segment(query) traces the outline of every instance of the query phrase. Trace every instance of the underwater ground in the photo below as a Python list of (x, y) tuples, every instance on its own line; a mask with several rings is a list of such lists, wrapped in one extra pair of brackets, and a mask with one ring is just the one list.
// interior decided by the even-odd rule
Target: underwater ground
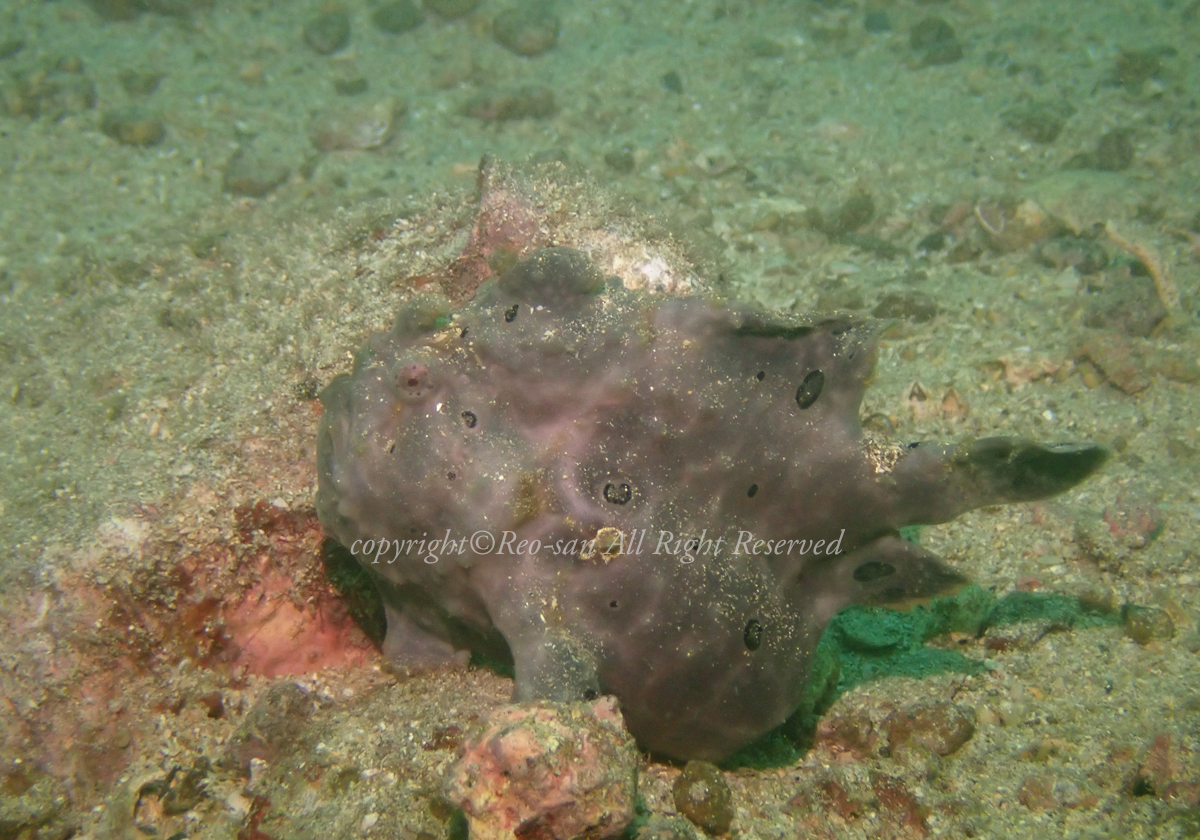
[[(774, 743), (729, 765), (734, 837), (1200, 837), (1200, 438), (1200, 110), (1200, 2), (875, 1), (514, 2), (270, 2), (266, 0), (5, 0), (0, 6), (0, 678), (0, 837), (443, 837), (463, 830), (440, 785), (468, 721), (506, 701), (512, 682), (484, 667), (399, 681), (380, 668), (375, 603), (323, 539), (313, 511), (316, 395), (407, 297), (462, 251), (473, 214), (480, 157), (518, 165), (533, 190), (553, 197), (559, 225), (640, 225), (675, 244), (719, 294), (793, 312), (839, 309), (888, 320), (863, 413), (867, 426), (905, 441), (990, 434), (1103, 442), (1115, 454), (1100, 476), (1052, 502), (981, 510), (911, 535), (978, 583), (941, 612), (844, 614), (826, 638), (842, 674), (800, 745)], [(693, 837), (670, 791), (680, 768), (647, 760), (639, 781), (642, 837)]]

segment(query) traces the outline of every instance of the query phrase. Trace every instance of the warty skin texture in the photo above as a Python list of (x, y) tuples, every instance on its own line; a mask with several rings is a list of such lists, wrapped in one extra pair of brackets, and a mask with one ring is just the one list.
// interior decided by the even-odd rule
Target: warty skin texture
[[(1092, 444), (1051, 446), (1003, 438), (906, 447), (863, 438), (857, 411), (875, 359), (871, 325), (844, 318), (810, 319), (722, 305), (706, 297), (651, 296), (606, 281), (584, 254), (564, 247), (535, 250), (456, 312), (434, 294), (410, 301), (390, 332), (373, 336), (348, 374), (326, 388), (319, 444), (318, 515), (329, 533), (357, 554), (379, 583), (389, 622), (384, 654), (400, 668), (423, 669), (454, 662), (466, 648), (513, 660), (516, 699), (576, 700), (614, 693), (641, 747), (674, 758), (720, 760), (785, 721), (803, 700), (816, 644), (829, 618), (850, 603), (901, 603), (951, 590), (966, 579), (897, 534), (902, 525), (943, 523), (976, 506), (1041, 499), (1072, 487), (1101, 465), (1106, 451)], [(448, 531), (455, 542), (479, 532), (541, 543), (539, 552), (442, 551), (435, 562), (417, 552), (366, 556), (364, 540), (440, 539)], [(761, 540), (810, 540), (808, 552), (734, 553), (744, 531)], [(688, 554), (660, 550), (662, 533), (714, 541)], [(554, 546), (598, 538), (599, 551), (555, 553)]]

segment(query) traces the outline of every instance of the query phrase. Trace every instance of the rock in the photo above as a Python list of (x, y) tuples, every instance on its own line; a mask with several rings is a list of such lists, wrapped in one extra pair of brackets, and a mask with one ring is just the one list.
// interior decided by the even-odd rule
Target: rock
[(815, 211), (813, 218), (813, 225), (833, 239), (856, 231), (871, 221), (875, 213), (875, 204), (869, 193), (858, 192), (848, 197), (828, 219)]
[(319, 15), (311, 20), (304, 26), (303, 33), (304, 40), (313, 50), (322, 55), (328, 55), (344, 49), (349, 43), (351, 31), (350, 19), (347, 13), (340, 11), (331, 11)]
[(561, 28), (560, 20), (549, 7), (538, 3), (508, 9), (498, 14), (493, 23), (493, 36), (498, 43), (517, 54), (528, 57), (538, 56), (546, 52), (555, 45)]
[(371, 19), (373, 23), (379, 30), (392, 34), (403, 34), (419, 27), (424, 19), (424, 15), (411, 0), (395, 0), (378, 7), (372, 14)]
[(925, 705), (915, 706), (892, 714), (884, 723), (889, 745), (893, 751), (900, 745), (914, 744), (940, 756), (950, 755), (962, 747), (974, 735), (976, 726), (976, 712), (971, 706), (941, 702)]
[(1116, 59), (1112, 79), (1115, 84), (1134, 90), (1141, 87), (1147, 80), (1160, 76), (1163, 69), (1161, 57), (1157, 52), (1146, 50), (1134, 50), (1122, 49)]
[(731, 792), (721, 770), (707, 761), (689, 761), (682, 772), (675, 780), (672, 791), (675, 808), (691, 822), (709, 834), (724, 834), (729, 831), (734, 815)]
[(267, 195), (288, 179), (290, 172), (289, 167), (280, 161), (253, 150), (242, 147), (237, 150), (227, 163), (223, 176), (223, 189), (231, 194), (252, 197), (262, 197)]
[(952, 26), (941, 17), (931, 16), (923, 19), (914, 25), (910, 31), (910, 47), (916, 55), (916, 66), (921, 67), (953, 63), (963, 58), (963, 49)]
[(1175, 635), (1176, 629), (1174, 622), (1166, 611), (1155, 607), (1128, 605), (1124, 611), (1124, 627), (1126, 635), (1142, 646), (1148, 645), (1152, 642), (1169, 640)]
[(604, 158), (607, 165), (615, 171), (621, 174), (629, 174), (634, 170), (636, 163), (636, 159), (632, 150), (627, 146), (623, 146), (605, 153)]
[(144, 113), (137, 109), (124, 109), (106, 114), (101, 121), (101, 129), (103, 133), (123, 144), (145, 147), (159, 144), (165, 139), (166, 131), (165, 126), (160, 118)]
[(572, 704), (545, 702), (501, 707), (467, 731), (445, 785), (447, 798), (466, 813), (472, 840), (512, 840), (519, 839), (562, 840), (584, 836), (597, 839), (618, 837), (634, 818), (638, 754), (624, 724), (615, 698), (603, 697), (593, 702)]
[(126, 70), (119, 75), (119, 81), (126, 92), (132, 96), (147, 96), (156, 91), (164, 75), (163, 73), (146, 71)]

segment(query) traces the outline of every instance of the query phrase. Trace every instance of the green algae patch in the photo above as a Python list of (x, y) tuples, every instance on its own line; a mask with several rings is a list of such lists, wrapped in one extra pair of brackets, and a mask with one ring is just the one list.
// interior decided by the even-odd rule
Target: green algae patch
[(843, 694), (859, 685), (890, 677), (924, 678), (943, 673), (978, 674), (989, 669), (987, 662), (955, 650), (926, 646), (931, 639), (953, 632), (979, 637), (989, 628), (1029, 622), (1049, 622), (1057, 631), (1119, 625), (1122, 621), (1121, 611), (1102, 611), (1075, 597), (1051, 593), (1015, 592), (999, 597), (973, 583), (954, 594), (903, 611), (884, 607), (852, 606), (840, 612), (828, 625), (814, 655), (809, 688), (803, 703), (787, 722), (722, 763), (722, 767), (778, 767), (794, 762), (810, 747), (818, 719)]

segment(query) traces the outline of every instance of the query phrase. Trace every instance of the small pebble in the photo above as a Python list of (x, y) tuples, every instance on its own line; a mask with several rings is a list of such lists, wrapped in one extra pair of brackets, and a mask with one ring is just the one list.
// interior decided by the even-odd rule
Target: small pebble
[(1162, 74), (1163, 68), (1160, 56), (1155, 52), (1144, 50), (1121, 50), (1116, 60), (1113, 77), (1113, 81), (1118, 85), (1131, 89), (1136, 89), (1149, 79), (1158, 77)]
[(131, 70), (120, 73), (119, 79), (126, 92), (132, 96), (146, 96), (156, 91), (163, 76), (162, 73), (133, 71)]
[(1143, 647), (1154, 641), (1171, 639), (1175, 634), (1176, 626), (1165, 610), (1154, 607), (1131, 605), (1126, 608), (1124, 617), (1125, 634)]
[(627, 174), (633, 171), (636, 162), (634, 154), (629, 147), (622, 147), (609, 151), (604, 155), (604, 159), (607, 165), (615, 171), (621, 174)]
[(266, 196), (287, 180), (290, 174), (289, 168), (284, 164), (260, 153), (242, 148), (235, 152), (226, 165), (223, 177), (223, 187), (225, 191), (234, 195), (253, 197), (261, 197)]
[(349, 43), (351, 31), (350, 17), (344, 12), (333, 11), (322, 14), (311, 20), (303, 29), (304, 40), (313, 50), (322, 55), (329, 55), (346, 47)]
[(164, 123), (157, 117), (145, 114), (135, 109), (124, 109), (106, 114), (101, 121), (101, 129), (103, 133), (123, 144), (145, 147), (157, 145), (165, 139), (166, 131)]
[(541, 55), (553, 47), (557, 41), (560, 29), (560, 20), (549, 7), (538, 4), (510, 8), (498, 14), (493, 23), (493, 38), (501, 45), (519, 55), (530, 57)]
[(395, 0), (379, 7), (373, 12), (371, 18), (373, 23), (379, 30), (392, 34), (403, 34), (419, 27), (423, 21), (423, 13), (409, 0)]
[(857, 230), (870, 222), (875, 213), (875, 205), (873, 199), (868, 193), (860, 192), (849, 197), (840, 205), (831, 218), (821, 220), (820, 229), (829, 236), (835, 238)]
[(1130, 129), (1115, 129), (1102, 135), (1098, 142), (1093, 158), (1091, 168), (1103, 171), (1122, 171), (1128, 168), (1134, 160), (1135, 150)]
[(710, 834), (724, 834), (730, 830), (734, 814), (731, 791), (721, 771), (708, 761), (688, 761), (682, 773), (676, 778), (673, 787), (673, 800), (676, 810), (695, 825)]
[(963, 49), (952, 26), (941, 17), (931, 16), (923, 19), (914, 25), (910, 31), (910, 47), (918, 56), (917, 63), (919, 67), (947, 64), (960, 60), (963, 56)]

